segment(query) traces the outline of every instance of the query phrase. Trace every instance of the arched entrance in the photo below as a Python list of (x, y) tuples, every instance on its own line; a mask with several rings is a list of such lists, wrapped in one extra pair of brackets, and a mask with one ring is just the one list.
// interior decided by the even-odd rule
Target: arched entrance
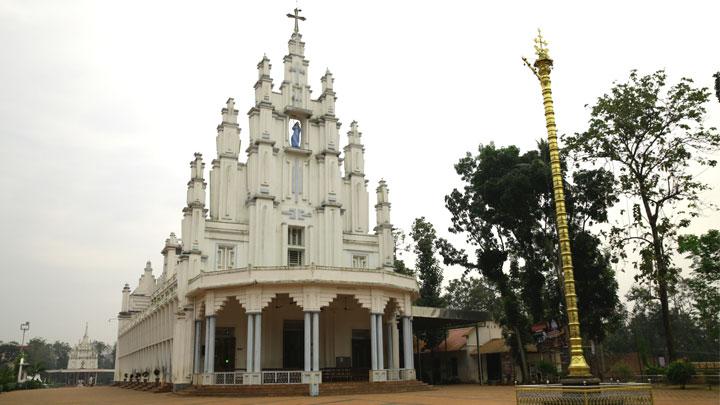
[(271, 332), (263, 335), (265, 341), (263, 353), (262, 370), (303, 370), (304, 330), (304, 316), (303, 311), (287, 293), (280, 293), (275, 295), (262, 312), (264, 321), (263, 329)]
[(338, 294), (327, 307), (322, 308), (320, 319), (322, 332), (320, 337), (321, 345), (324, 349), (321, 353), (322, 370), (324, 382), (342, 381), (367, 381), (371, 363), (370, 311), (362, 306), (354, 295)]

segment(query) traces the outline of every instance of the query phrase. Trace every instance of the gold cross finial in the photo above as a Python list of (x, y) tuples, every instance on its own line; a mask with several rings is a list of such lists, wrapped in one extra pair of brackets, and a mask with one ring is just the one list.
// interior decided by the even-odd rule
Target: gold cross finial
[(534, 46), (538, 59), (550, 59), (548, 50), (547, 48), (548, 42), (543, 38), (541, 30), (538, 27), (538, 35), (535, 40), (535, 44)]
[(299, 32), (299, 28), (298, 21), (304, 21), (307, 19), (306, 18), (299, 15), (299, 14), (302, 10), (296, 7), (294, 10), (294, 14), (287, 14), (287, 17), (295, 19), (294, 32), (295, 33), (297, 34)]

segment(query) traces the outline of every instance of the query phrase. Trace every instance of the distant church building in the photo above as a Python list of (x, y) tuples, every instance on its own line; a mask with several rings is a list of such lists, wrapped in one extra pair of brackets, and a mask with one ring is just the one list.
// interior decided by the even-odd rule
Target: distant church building
[(82, 339), (79, 342), (70, 352), (67, 368), (68, 370), (85, 369), (98, 369), (98, 355), (88, 337), (88, 328), (86, 323), (85, 332)]
[(158, 370), (161, 379), (178, 387), (189, 384), (285, 384), (357, 379), (373, 381), (415, 380), (411, 316), (418, 288), (415, 278), (393, 272), (394, 250), (388, 185), (381, 179), (376, 188), (376, 224), (370, 228), (368, 181), (365, 177), (363, 136), (353, 120), (344, 141), (340, 135), (341, 123), (335, 113), (334, 76), (328, 71), (322, 76), (320, 96), (313, 100), (308, 82), (309, 63), (304, 56), (305, 45), (297, 27), (298, 10), (294, 12), (295, 28), (288, 43), (290, 52), (283, 58), (283, 80), (275, 92), (269, 58), (259, 60), (254, 104), (249, 108), (247, 136), (242, 136), (234, 100), (228, 98), (216, 136), (217, 157), (211, 161), (207, 179), (203, 157), (197, 152), (191, 162), (186, 205), (183, 209), (181, 239), (171, 232), (161, 251), (163, 258), (162, 273), (156, 277), (149, 261), (134, 291), (126, 283), (119, 318), (115, 380), (122, 381), (130, 375)]
[(102, 385), (110, 383), (113, 379), (116, 371), (112, 369), (99, 369), (99, 358), (100, 354), (95, 349), (88, 333), (88, 326), (86, 323), (84, 335), (81, 340), (72, 349), (69, 354), (68, 358), (67, 369), (46, 370), (47, 382), (53, 384), (63, 384), (71, 386), (80, 385)]

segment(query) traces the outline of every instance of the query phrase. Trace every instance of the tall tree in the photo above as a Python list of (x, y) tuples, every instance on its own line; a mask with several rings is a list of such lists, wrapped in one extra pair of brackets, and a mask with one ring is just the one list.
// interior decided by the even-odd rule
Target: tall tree
[(27, 353), (26, 362), (29, 364), (37, 365), (39, 367), (49, 368), (52, 369), (56, 367), (57, 363), (57, 359), (51, 345), (46, 342), (44, 338), (31, 338), (25, 349), (26, 355)]
[(691, 174), (691, 166), (714, 166), (717, 161), (707, 158), (709, 152), (716, 151), (720, 145), (720, 136), (715, 129), (704, 127), (705, 105), (711, 95), (707, 88), (694, 88), (692, 80), (684, 78), (666, 90), (666, 75), (664, 71), (640, 77), (636, 71), (631, 71), (629, 82), (615, 85), (608, 94), (601, 96), (592, 110), (588, 130), (565, 138), (567, 149), (576, 161), (603, 164), (610, 163), (618, 169), (618, 181), (614, 184), (617, 195), (624, 195), (633, 202), (632, 220), (622, 226), (612, 227), (611, 243), (622, 258), (627, 256), (626, 246), (631, 243), (641, 258), (636, 264), (639, 280), (648, 280), (655, 285), (661, 308), (667, 351), (671, 360), (675, 357), (668, 301), (669, 289), (677, 278), (677, 270), (671, 264), (673, 241), (679, 228), (687, 227), (699, 204), (699, 192), (708, 188)]
[(470, 310), (487, 312), (497, 319), (502, 316), (502, 304), (496, 291), (482, 278), (465, 276), (458, 279), (451, 280), (446, 289), (444, 299), (449, 308), (463, 310)]
[(692, 260), (692, 273), (687, 283), (694, 302), (692, 313), (706, 333), (709, 339), (714, 342), (717, 348), (720, 343), (720, 230), (711, 230), (701, 236), (691, 235), (684, 235), (679, 238), (679, 253), (686, 253), (688, 258)]
[[(414, 304), (421, 306), (436, 307), (444, 307), (445, 303), (441, 295), (441, 285), (443, 278), (442, 269), (436, 256), (436, 250), (435, 243), (437, 238), (435, 228), (423, 217), (415, 219), (412, 225), (410, 235), (413, 240), (413, 251), (416, 256), (415, 270), (420, 281), (419, 298)], [(435, 349), (445, 336), (445, 332), (440, 330), (418, 330), (417, 334), (434, 353)], [(434, 381), (434, 373), (430, 373), (431, 381)]]
[(104, 342), (100, 341), (93, 341), (92, 344), (93, 348), (98, 356), (98, 362), (99, 368), (107, 368), (110, 362), (108, 356), (109, 356), (110, 346)]
[(399, 228), (394, 227), (392, 231), (392, 235), (394, 240), (394, 263), (393, 267), (395, 272), (406, 275), (414, 276), (415, 272), (410, 268), (407, 267), (404, 261), (399, 255), (403, 252), (407, 252), (409, 248), (406, 243), (406, 236), (403, 230)]
[(0, 342), (0, 365), (12, 365), (20, 353), (19, 346), (17, 342), (11, 341), (13, 342)]
[[(626, 296), (627, 301), (633, 303), (632, 310), (625, 314), (623, 326), (609, 335), (605, 345), (610, 352), (617, 353), (625, 353), (638, 352), (644, 366), (655, 365), (654, 359), (665, 355), (665, 339), (660, 305), (653, 292), (645, 285), (635, 285)], [(679, 283), (671, 292), (670, 315), (677, 340), (676, 351), (678, 357), (686, 358), (692, 361), (720, 361), (720, 351), (716, 342), (709, 338), (705, 330), (693, 317), (682, 296), (692, 295), (691, 291), (682, 291), (686, 288), (683, 283)]]
[[(561, 308), (564, 302), (553, 211), (552, 186), (547, 143), (539, 142), (538, 149), (521, 154), (517, 147), (496, 148), (493, 144), (481, 146), (477, 156), (468, 155), (455, 166), (465, 185), (462, 191), (455, 189), (446, 198), (446, 205), (452, 215), (451, 232), (464, 234), (468, 244), (474, 248), (474, 261), (464, 250), (456, 249), (447, 241), (441, 239), (438, 244), (445, 263), (464, 266), (467, 271), (478, 270), (502, 298), (503, 316), (499, 320), (507, 329), (509, 343), (527, 375), (524, 345), (531, 342), (529, 328), (532, 323), (553, 319), (563, 319)], [(613, 178), (609, 172), (599, 169), (594, 171), (580, 170), (573, 175), (573, 183), (566, 186), (571, 242), (579, 244), (573, 253), (577, 276), (576, 285), (581, 320), (599, 328), (587, 330), (598, 340), (605, 336), (600, 330), (617, 308), (617, 286), (607, 258), (600, 250), (600, 242), (586, 227), (607, 220), (607, 208), (616, 200), (609, 191)]]
[(542, 162), (537, 151), (522, 155), (516, 146), (497, 149), (493, 143), (486, 146), (480, 145), (477, 157), (469, 153), (454, 166), (465, 184), (462, 190), (454, 189), (445, 199), (452, 221), (450, 232), (465, 235), (467, 243), (474, 248), (474, 260), (462, 249), (457, 249), (446, 240), (440, 238), (438, 246), (446, 265), (462, 265), (468, 271), (478, 271), (500, 295), (504, 314), (498, 321), (506, 327), (508, 342), (516, 359), (520, 362), (523, 382), (529, 379), (525, 348), (525, 344), (530, 342), (529, 327), (532, 321), (531, 313), (542, 313), (543, 288), (545, 284), (542, 272), (538, 268), (539, 260), (530, 260), (526, 269), (519, 261), (520, 254), (533, 254), (532, 234), (539, 229), (538, 218), (542, 216), (542, 208), (538, 204), (548, 181), (545, 171), (536, 169)]
[(67, 368), (69, 359), (69, 354), (72, 350), (70, 345), (65, 342), (55, 341), (52, 345), (52, 350), (56, 359), (56, 363), (55, 368)]
[(416, 255), (416, 269), (420, 282), (420, 297), (416, 303), (417, 305), (435, 307), (439, 307), (444, 306), (444, 302), (441, 296), (441, 285), (443, 278), (442, 269), (436, 256), (436, 249), (435, 244), (437, 237), (436, 232), (432, 224), (427, 221), (424, 216), (415, 219), (412, 225), (412, 229), (410, 234), (414, 242), (414, 252)]

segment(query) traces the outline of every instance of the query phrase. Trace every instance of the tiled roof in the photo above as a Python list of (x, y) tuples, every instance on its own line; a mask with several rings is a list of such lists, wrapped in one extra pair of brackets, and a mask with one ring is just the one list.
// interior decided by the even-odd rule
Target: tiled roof
[[(468, 328), (449, 329), (447, 333), (447, 338), (439, 343), (437, 347), (436, 346), (436, 351), (444, 352), (445, 351), (457, 351), (465, 349), (467, 344), (467, 340), (468, 336), (475, 327), (466, 327)], [(422, 344), (424, 350), (425, 348), (424, 341)]]
[[(504, 338), (496, 338), (488, 341), (480, 346), (480, 350), (479, 350), (481, 354), (500, 353), (510, 352), (510, 347), (506, 343)], [(526, 344), (525, 348), (527, 352), (537, 352), (536, 346), (532, 344)], [(477, 349), (473, 346), (468, 354), (473, 355), (477, 355)]]

